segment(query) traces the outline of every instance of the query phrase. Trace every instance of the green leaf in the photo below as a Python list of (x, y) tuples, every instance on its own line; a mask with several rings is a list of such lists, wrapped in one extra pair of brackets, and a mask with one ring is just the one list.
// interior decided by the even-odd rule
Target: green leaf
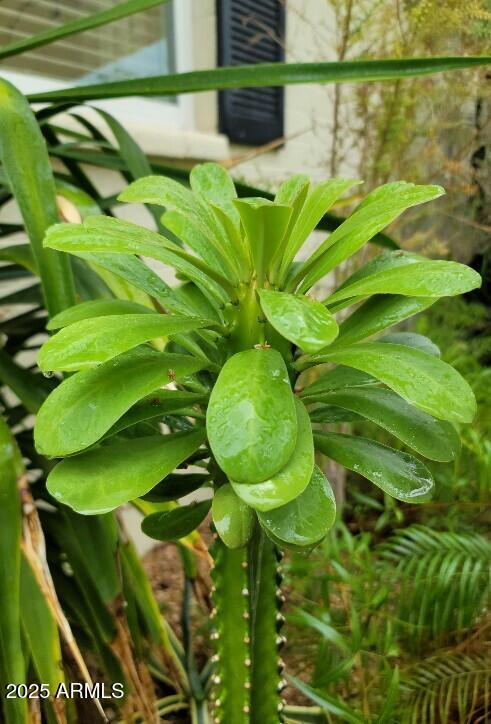
[(340, 720), (349, 724), (366, 724), (366, 718), (360, 715), (339, 699), (324, 691), (322, 693), (317, 691), (299, 679), (294, 677), (290, 677), (295, 687), (305, 696), (321, 707), (322, 710), (340, 718)]
[(216, 237), (207, 236), (196, 223), (185, 214), (175, 210), (171, 210), (164, 213), (161, 218), (163, 226), (170, 231), (187, 246), (198, 255), (210, 266), (222, 274), (229, 274), (231, 269), (226, 253), (216, 241)]
[(181, 301), (188, 309), (188, 314), (205, 319), (215, 320), (221, 323), (224, 320), (215, 304), (210, 301), (196, 284), (192, 282), (186, 282), (181, 285), (173, 288), (173, 291), (177, 299)]
[[(109, 437), (139, 423), (161, 417), (170, 413), (177, 413), (192, 417), (193, 405), (206, 403), (209, 396), (197, 393), (170, 389), (156, 389), (153, 393), (136, 404), (109, 429), (105, 437)], [(186, 355), (168, 354), (169, 362), (175, 366), (167, 369), (167, 375), (177, 379), (184, 378), (195, 371), (199, 361)], [(140, 374), (140, 367), (137, 372)], [(182, 361), (178, 361), (179, 356)]]
[(233, 283), (238, 282), (239, 269), (233, 246), (223, 227), (219, 222), (212, 208), (203, 199), (175, 180), (164, 176), (149, 176), (135, 181), (122, 192), (118, 197), (120, 201), (134, 203), (151, 203), (164, 206), (169, 210), (178, 212), (189, 219), (191, 223), (198, 227), (202, 234), (209, 239), (209, 244), (219, 249), (231, 269)]
[(128, 300), (112, 299), (102, 299), (98, 300), (90, 300), (70, 307), (56, 315), (47, 323), (47, 330), (56, 330), (70, 325), (81, 320), (98, 317), (121, 314), (136, 313), (142, 314), (147, 313), (152, 313), (156, 311), (145, 306)]
[(412, 332), (394, 332), (379, 338), (377, 341), (381, 343), (387, 343), (407, 346), (424, 352), (430, 355), (437, 357), (441, 356), (440, 350), (436, 344), (426, 336)]
[[(203, 365), (202, 361), (189, 356), (160, 353), (151, 349), (136, 349), (123, 354), (116, 359), (68, 377), (48, 397), (39, 411), (35, 426), (34, 437), (37, 450), (47, 457), (61, 457), (75, 453), (97, 442), (136, 402), (176, 377), (181, 378), (199, 370)], [(168, 393), (173, 399), (174, 391), (158, 390), (159, 402)], [(180, 406), (186, 406), (187, 402), (181, 401)], [(156, 410), (162, 414), (162, 405)]]
[(339, 648), (343, 653), (347, 654), (350, 652), (350, 648), (345, 638), (332, 626), (322, 619), (312, 615), (301, 609), (297, 609), (294, 615), (290, 618), (298, 625), (308, 626), (322, 636), (325, 640)]
[(285, 505), (265, 512), (258, 512), (258, 519), (265, 530), (278, 545), (300, 547), (314, 546), (322, 540), (334, 523), (336, 514), (336, 506), (333, 492), (327, 479), (318, 467), (314, 466), (312, 476), (308, 485), (304, 491), (292, 501)]
[(377, 294), (395, 294), (409, 296), (432, 297), (454, 296), (462, 294), (481, 286), (481, 276), (471, 268), (457, 262), (440, 260), (430, 260), (396, 251), (383, 253), (379, 256), (389, 260), (395, 259), (405, 259), (408, 263), (391, 266), (377, 264), (379, 257), (368, 263), (365, 267), (370, 267), (361, 278), (353, 280), (348, 279), (346, 283), (326, 300), (328, 306), (340, 300), (352, 297), (361, 297)]
[(280, 280), (284, 280), (289, 267), (296, 255), (324, 215), (344, 192), (362, 182), (350, 179), (332, 178), (319, 184), (309, 192), (302, 206), (285, 247), (280, 267)]
[(159, 301), (166, 311), (174, 312), (180, 314), (187, 314), (193, 316), (192, 309), (183, 302), (178, 299), (172, 288), (168, 285), (153, 271), (135, 256), (127, 255), (123, 257), (116, 253), (109, 253), (85, 254), (77, 254), (105, 279), (109, 276), (111, 279), (116, 278), (123, 281), (128, 286), (136, 291), (140, 290)]
[(202, 522), (210, 510), (211, 504), (210, 500), (179, 507), (168, 511), (154, 513), (144, 518), (141, 526), (144, 533), (151, 538), (158, 540), (178, 540), (188, 535), (196, 529)]
[(3, 247), (0, 250), (0, 261), (8, 261), (18, 265), (22, 266), (33, 274), (37, 276), (37, 270), (31, 248), (29, 244), (16, 244), (15, 246)]
[(295, 447), (297, 435), (297, 419), (293, 395), (284, 361), (279, 352), (273, 349), (251, 349), (234, 355), (225, 363), (212, 391), (207, 411), (207, 429), (210, 446), (220, 466), (231, 480), (242, 483), (255, 483), (266, 480), (280, 470), (289, 460)]
[(279, 205), (261, 197), (251, 197), (235, 201), (245, 232), (248, 245), (250, 249), (256, 273), (258, 284), (262, 284), (267, 275), (270, 264), (281, 244), (289, 223), (292, 211), (290, 207)]
[[(29, 563), (22, 556), (21, 571), (21, 613), (23, 630), (30, 656), (32, 660), (38, 681), (48, 685), (51, 692), (56, 692), (59, 684), (64, 682), (64, 674), (62, 666), (62, 656), (57, 624), (49, 607), (44, 594), (41, 590)], [(51, 702), (47, 705), (52, 706)]]
[[(277, 193), (274, 198), (274, 203), (282, 205), (289, 206), (292, 210), (288, 227), (284, 235), (282, 242), (278, 247), (275, 254), (270, 263), (270, 270), (268, 276), (271, 283), (276, 283), (277, 273), (278, 268), (281, 263), (284, 250), (304, 204), (310, 189), (310, 180), (308, 176), (302, 174), (298, 174), (290, 177), (280, 185)], [(256, 195), (263, 195), (269, 198), (269, 196), (263, 192), (262, 194), (257, 193)]]
[(32, 249), (37, 269), (41, 278), (44, 298), (49, 314), (53, 315), (75, 302), (74, 289), (69, 260), (66, 256), (53, 251), (43, 249), (42, 241), (47, 228), (59, 220), (56, 203), (54, 182), (45, 141), (36, 120), (25, 97), (13, 86), (4, 79), (0, 79), (0, 156), (2, 160), (2, 167), (7, 176), (9, 184), (19, 208)]
[(239, 230), (240, 222), (240, 218), (237, 210), (234, 205), (233, 200), (238, 197), (233, 180), (229, 173), (218, 163), (206, 163), (198, 164), (192, 168), (189, 179), (192, 190), (203, 197), (207, 201), (211, 204), (219, 207), (229, 218), (235, 227)]
[(372, 376), (360, 371), (339, 365), (335, 368), (322, 375), (314, 382), (303, 389), (299, 395), (308, 403), (318, 399), (322, 399), (325, 394), (333, 390), (342, 390), (346, 388), (377, 384), (377, 380)]
[(61, 519), (53, 530), (53, 534), (60, 548), (66, 553), (68, 560), (74, 571), (75, 578), (90, 578), (103, 602), (108, 606), (114, 605), (115, 600), (121, 595), (123, 583), (121, 576), (119, 556), (120, 552), (121, 538), (116, 517), (110, 513), (89, 518), (75, 513), (65, 507)]
[(286, 64), (282, 63), (245, 65), (161, 76), (142, 78), (49, 91), (30, 95), (30, 100), (34, 102), (63, 101), (78, 101), (132, 96), (175, 95), (199, 91), (268, 86), (280, 86), (298, 83), (329, 83), (383, 81), (490, 65), (491, 56), (482, 56), (418, 58), (368, 61), (364, 60), (338, 62)]
[(397, 324), (407, 318), (419, 313), (433, 304), (435, 300), (428, 297), (407, 297), (395, 295), (379, 295), (368, 300), (354, 311), (349, 317), (343, 321), (339, 328), (339, 334), (333, 345), (338, 346), (343, 346), (357, 342), (377, 334), (387, 328)]
[(274, 198), (274, 202), (283, 205), (291, 206), (293, 210), (290, 223), (295, 222), (302, 208), (308, 193), (310, 184), (310, 179), (307, 175), (301, 174), (297, 174), (287, 178), (280, 186)]
[(228, 301), (228, 297), (224, 290), (228, 291), (231, 297), (235, 297), (235, 289), (232, 283), (198, 258), (185, 252), (178, 246), (157, 233), (134, 224), (117, 219), (103, 216), (89, 218), (84, 224), (62, 224), (50, 228), (44, 242), (45, 247), (76, 254), (92, 253), (141, 254), (157, 260), (173, 268), (191, 280), (202, 285), (219, 301)]
[(284, 337), (308, 353), (314, 353), (327, 346), (335, 339), (338, 333), (338, 326), (336, 321), (329, 311), (319, 302), (310, 298), (268, 289), (259, 289), (258, 293), (263, 311), (271, 325)]
[(127, 2), (119, 3), (115, 6), (97, 13), (93, 13), (82, 18), (75, 20), (54, 28), (3, 46), (0, 51), (0, 59), (26, 52), (33, 49), (90, 29), (96, 28), (128, 16), (149, 9), (165, 2), (167, 0), (128, 0)]
[(316, 448), (325, 455), (347, 468), (354, 471), (371, 481), (389, 495), (404, 502), (411, 503), (426, 502), (434, 484), (430, 471), (416, 458), (409, 454), (400, 452), (384, 445), (364, 438), (336, 433), (318, 433), (313, 436)]
[(42, 371), (59, 370), (73, 371), (90, 367), (104, 362), (147, 341), (179, 333), (195, 330), (207, 326), (207, 322), (198, 319), (153, 313), (154, 314), (124, 314), (85, 319), (64, 328), (48, 340), (41, 349), (38, 356), (38, 365)]
[[(309, 415), (312, 423), (313, 424), (319, 423), (320, 424), (359, 421), (363, 419), (361, 416), (348, 410), (332, 405), (321, 405), (312, 410)], [(318, 397), (320, 402), (323, 399), (322, 395)]]
[[(148, 159), (134, 139), (117, 119), (105, 111), (100, 109), (96, 109), (98, 114), (103, 118), (109, 127), (117, 142), (119, 147), (119, 154), (124, 160), (127, 166), (130, 176), (134, 179), (147, 176), (152, 173), (151, 165)], [(159, 208), (150, 206), (149, 210), (153, 217), (158, 227), (160, 226), (160, 218), (161, 212)], [(163, 3), (168, 0), (162, 0)]]
[(345, 260), (355, 253), (378, 232), (387, 226), (409, 207), (435, 199), (445, 192), (440, 186), (419, 186), (401, 181), (386, 184), (369, 193), (356, 209), (318, 248), (310, 258), (306, 261), (295, 275), (289, 286), (294, 289), (303, 280), (299, 288), (299, 292), (305, 292), (316, 282)]
[[(2, 417), (0, 415), (0, 605), (1, 609), (0, 624), (0, 682), (4, 692), (6, 683), (23, 684), (26, 674), (21, 640), (20, 579), (21, 553), (21, 528), (22, 522), (21, 503), (18, 488), (18, 478), (24, 473), (21, 454), (14, 439)], [(5, 720), (14, 724), (24, 724), (27, 720), (27, 709), (26, 700), (21, 698), (7, 699), (2, 695), (2, 704)]]
[(406, 400), (435, 417), (453, 422), (471, 422), (475, 414), (476, 408), (475, 398), (471, 388), (456, 370), (443, 361), (417, 349), (389, 343), (365, 343), (340, 349), (310, 358), (301, 358), (299, 366), (332, 362), (353, 367), (380, 380)]
[(290, 459), (282, 469), (268, 480), (260, 483), (250, 484), (231, 483), (238, 496), (248, 505), (260, 511), (265, 511), (283, 506), (298, 496), (306, 488), (310, 481), (314, 464), (314, 451), (312, 430), (308, 413), (300, 400), (295, 398), (298, 431), (296, 446)]
[[(205, 431), (201, 428), (189, 433), (179, 433), (165, 436), (159, 435), (118, 442), (100, 447), (62, 461), (49, 474), (47, 482), (48, 491), (59, 502), (69, 506), (79, 513), (89, 515), (108, 512), (127, 502), (145, 494), (178, 465), (197, 450), (205, 439)], [(110, 469), (110, 486), (108, 482), (108, 473)]]
[(172, 473), (167, 476), (146, 494), (142, 496), (144, 500), (155, 503), (170, 502), (186, 496), (202, 487), (204, 483), (210, 480), (210, 475), (198, 473), (188, 473), (186, 474)]
[(0, 349), (0, 379), (2, 383), (10, 388), (19, 399), (27, 410), (32, 413), (36, 413), (41, 405), (44, 401), (52, 388), (52, 384), (45, 379), (40, 374), (35, 374), (22, 366), (8, 354), (4, 350)]
[(430, 459), (444, 462), (454, 460), (460, 449), (460, 439), (452, 424), (435, 419), (407, 402), (391, 391), (384, 388), (372, 386), (348, 389), (328, 393), (322, 398), (323, 402), (343, 408), (358, 414), (383, 428), (420, 454)]
[(232, 549), (241, 548), (247, 544), (251, 537), (255, 520), (253, 513), (250, 507), (239, 498), (230, 484), (225, 484), (215, 491), (212, 504), (212, 515), (214, 524), (220, 538), (227, 547)]

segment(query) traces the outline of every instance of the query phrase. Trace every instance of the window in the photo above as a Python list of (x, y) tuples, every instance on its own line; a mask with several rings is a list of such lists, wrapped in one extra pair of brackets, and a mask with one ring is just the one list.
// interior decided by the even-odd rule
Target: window
[[(93, 83), (169, 73), (174, 70), (172, 9), (170, 5), (164, 4), (104, 26), (78, 34), (7, 60), (3, 66), (16, 71), (26, 72), (72, 83)], [(64, 2), (57, 0), (3, 0), (0, 4), (0, 45), (8, 44), (96, 12), (110, 9), (114, 4), (113, 0), (71, 0)]]
[[(79, 84), (95, 83), (192, 70), (192, 43), (188, 42), (192, 21), (192, 0), (179, 0), (164, 4), (92, 30), (88, 30), (0, 62), (0, 73), (27, 94)], [(145, 151), (150, 154), (159, 154), (169, 149), (168, 155), (173, 155), (170, 140), (165, 149), (161, 145), (174, 137), (169, 131), (194, 131), (194, 110), (192, 98), (188, 95), (177, 97), (149, 98), (124, 98), (90, 103), (111, 112), (132, 134)], [(21, 39), (83, 16), (112, 7), (116, 0), (0, 0), (0, 45)], [(80, 111), (96, 123), (100, 122), (88, 107)]]

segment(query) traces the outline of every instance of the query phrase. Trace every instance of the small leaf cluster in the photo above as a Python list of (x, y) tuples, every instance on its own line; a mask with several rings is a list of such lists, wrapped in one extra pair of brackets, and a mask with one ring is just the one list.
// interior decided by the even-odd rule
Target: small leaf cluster
[[(419, 457), (440, 461), (454, 460), (460, 446), (456, 425), (472, 421), (476, 403), (468, 383), (439, 357), (439, 350), (425, 336), (404, 332), (386, 334), (386, 330), (431, 305), (440, 297), (459, 295), (480, 286), (480, 275), (460, 263), (430, 259), (400, 250), (380, 252), (322, 301), (309, 294), (317, 282), (349, 258), (407, 208), (440, 197), (442, 188), (400, 182), (387, 184), (370, 192), (348, 217), (302, 262), (297, 258), (312, 231), (339, 197), (358, 182), (333, 178), (314, 186), (301, 174), (284, 182), (272, 202), (262, 198), (238, 198), (232, 179), (218, 164), (202, 164), (192, 169), (189, 188), (167, 177), (146, 177), (133, 182), (120, 196), (121, 201), (165, 206), (161, 223), (166, 235), (111, 217), (90, 217), (82, 224), (59, 224), (48, 230), (44, 247), (71, 253), (110, 271), (143, 292), (144, 304), (109, 300), (81, 303), (52, 318), (50, 328), (58, 331), (42, 346), (38, 361), (43, 372), (73, 372), (50, 395), (40, 410), (35, 431), (36, 448), (46, 456), (64, 458), (52, 471), (47, 481), (50, 494), (82, 514), (102, 513), (142, 496), (169, 501), (207, 484), (214, 488), (213, 517), (219, 535), (229, 547), (245, 546), (257, 521), (279, 547), (312, 547), (322, 540), (335, 520), (335, 501), (329, 482), (314, 462), (315, 451), (364, 476), (385, 492), (404, 502), (423, 502), (431, 493), (433, 477)], [(148, 516), (142, 527), (155, 538), (178, 538), (193, 529), (207, 513), (210, 505), (191, 506)], [(403, 452), (371, 440), (326, 430), (325, 424), (362, 418), (385, 430), (412, 451)], [(141, 256), (162, 262), (174, 270), (180, 283), (170, 287), (145, 264)], [(200, 473), (174, 473), (191, 465), (201, 468)], [(350, 307), (355, 310), (340, 323), (338, 313)], [(313, 369), (321, 372), (313, 382), (304, 384)]]

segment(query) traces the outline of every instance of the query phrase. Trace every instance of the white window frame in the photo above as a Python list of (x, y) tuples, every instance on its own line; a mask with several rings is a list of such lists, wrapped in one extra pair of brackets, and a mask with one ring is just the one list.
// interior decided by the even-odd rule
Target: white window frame
[[(175, 102), (166, 102), (161, 99), (134, 97), (90, 102), (90, 105), (106, 110), (121, 122), (133, 135), (147, 153), (159, 153), (159, 141), (163, 132), (176, 131), (195, 131), (193, 99), (191, 93), (176, 97)], [(193, 69), (192, 38), (192, 0), (177, 0), (173, 8), (173, 39), (175, 55), (175, 73), (186, 72)], [(67, 82), (45, 76), (38, 76), (24, 72), (4, 70), (0, 69), (1, 76), (14, 84), (25, 94), (35, 93), (67, 87)], [(101, 124), (100, 117), (88, 108), (81, 106), (76, 111), (82, 113), (97, 125)], [(66, 116), (62, 118), (66, 125), (72, 125), (72, 120)]]

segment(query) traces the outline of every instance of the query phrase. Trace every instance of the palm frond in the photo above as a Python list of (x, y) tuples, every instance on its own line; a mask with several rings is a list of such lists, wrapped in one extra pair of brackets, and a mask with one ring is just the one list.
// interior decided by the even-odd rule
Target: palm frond
[(395, 565), (395, 572), (401, 581), (396, 604), (398, 618), (406, 625), (409, 646), (414, 651), (419, 650), (423, 642), (430, 638), (437, 644), (442, 644), (448, 635), (458, 638), (473, 624), (483, 608), (489, 589), (489, 561), (491, 557), (491, 543), (481, 535), (434, 531), (424, 526), (415, 525), (398, 532), (378, 549), (382, 559)]
[(402, 686), (407, 703), (402, 722), (409, 724), (443, 724), (451, 722), (457, 724), (488, 722), (490, 714), (491, 655), (487, 654), (458, 655), (446, 654), (426, 659), (412, 667), (403, 677)]

